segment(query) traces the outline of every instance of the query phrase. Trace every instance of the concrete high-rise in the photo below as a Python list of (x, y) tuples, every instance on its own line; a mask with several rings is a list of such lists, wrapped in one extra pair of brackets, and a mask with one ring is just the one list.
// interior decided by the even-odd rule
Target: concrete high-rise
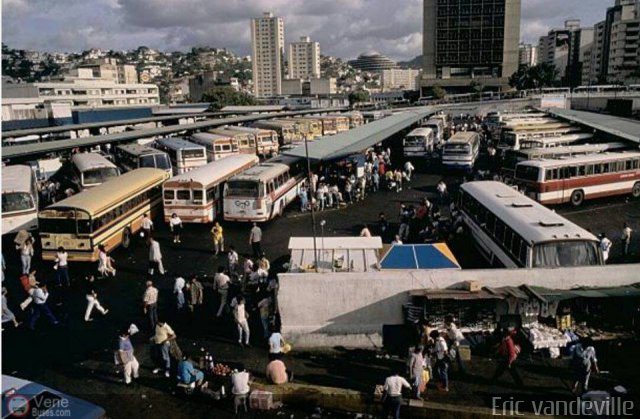
[(318, 42), (312, 42), (308, 36), (302, 36), (299, 42), (289, 43), (288, 54), (288, 79), (297, 79), (320, 78), (320, 46)]
[(583, 61), (588, 50), (593, 48), (594, 36), (594, 27), (582, 28), (580, 20), (566, 20), (563, 28), (559, 28), (551, 29), (546, 36), (540, 37), (539, 44), (539, 62), (555, 66), (558, 71), (558, 77), (565, 85), (573, 87), (581, 85), (583, 77)]
[(616, 0), (615, 5), (608, 9), (605, 24), (605, 48), (603, 52), (603, 73), (600, 78), (605, 80), (609, 83), (623, 83), (640, 70), (640, 0)]
[(538, 61), (538, 47), (534, 45), (528, 44), (519, 44), (519, 65), (521, 66), (525, 65), (526, 66), (533, 66), (537, 65)]
[(259, 18), (251, 19), (252, 50), (252, 62), (254, 95), (257, 97), (268, 97), (280, 95), (282, 90), (282, 83), (284, 55), (284, 26), (282, 18), (274, 16), (273, 13), (268, 12)]
[(508, 78), (518, 70), (519, 60), (518, 46), (520, 35), (521, 0), (424, 0), (424, 22), (423, 41), (424, 69), (421, 83), (424, 95), (426, 89), (437, 84), (448, 90), (466, 91), (474, 80), (493, 90), (509, 89)]

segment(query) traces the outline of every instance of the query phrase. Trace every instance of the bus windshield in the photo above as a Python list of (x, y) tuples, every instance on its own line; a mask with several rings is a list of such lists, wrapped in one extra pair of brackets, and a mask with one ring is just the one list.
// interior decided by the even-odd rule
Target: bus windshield
[(20, 211), (25, 211), (34, 208), (34, 202), (32, 197), (29, 193), (25, 192), (11, 192), (7, 193), (2, 193), (2, 212), (5, 213)]
[(424, 145), (426, 141), (426, 138), (422, 136), (407, 136), (405, 139), (405, 144), (408, 145)]
[(168, 158), (165, 154), (158, 154), (154, 155), (148, 155), (140, 157), (140, 167), (146, 167), (162, 169), (167, 169), (171, 168)]
[(560, 242), (547, 243), (534, 246), (532, 266), (535, 268), (553, 268), (577, 266), (587, 266), (599, 264), (596, 246), (595, 242), (581, 241), (558, 241)]
[(446, 144), (445, 147), (444, 152), (447, 154), (468, 154), (470, 151), (470, 145), (468, 144), (453, 144), (449, 143), (451, 144)]
[(539, 178), (539, 168), (537, 167), (525, 165), (518, 165), (516, 168), (516, 173), (515, 177), (522, 180), (532, 181), (536, 182)]
[(259, 197), (259, 183), (255, 181), (232, 180), (227, 183), (227, 196), (238, 196)]
[(103, 183), (110, 178), (118, 176), (118, 169), (111, 167), (104, 167), (106, 168), (91, 169), (83, 172), (82, 176), (84, 185), (99, 184)]
[(185, 149), (181, 150), (182, 159), (193, 158), (202, 158), (206, 155), (204, 155), (204, 150), (200, 149)]

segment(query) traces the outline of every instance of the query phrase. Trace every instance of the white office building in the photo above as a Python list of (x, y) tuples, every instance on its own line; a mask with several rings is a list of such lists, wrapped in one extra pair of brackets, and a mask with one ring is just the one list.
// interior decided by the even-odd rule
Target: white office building
[(280, 95), (282, 90), (282, 85), (284, 45), (284, 28), (283, 19), (275, 16), (269, 12), (258, 18), (251, 19), (252, 51), (252, 62), (254, 95), (257, 97), (270, 97)]
[(293, 79), (307, 79), (320, 77), (320, 46), (318, 42), (312, 42), (308, 36), (302, 36), (299, 42), (289, 43), (288, 54), (288, 78)]
[(418, 89), (420, 72), (419, 70), (411, 69), (388, 69), (386, 70), (382, 70), (381, 75), (381, 83), (383, 91), (398, 90), (414, 90)]

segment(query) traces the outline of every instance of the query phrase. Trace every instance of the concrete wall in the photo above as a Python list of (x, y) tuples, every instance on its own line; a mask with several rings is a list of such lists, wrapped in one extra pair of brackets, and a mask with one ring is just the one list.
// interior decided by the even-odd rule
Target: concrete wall
[(527, 284), (556, 289), (570, 289), (578, 287), (599, 287), (622, 286), (640, 282), (640, 264), (589, 267), (552, 269), (430, 270), (373, 272), (365, 273), (305, 274), (281, 274), (278, 301), (284, 334), (295, 347), (327, 347), (340, 345), (351, 347), (382, 346), (382, 326), (403, 324), (402, 305), (409, 301), (408, 291), (420, 289), (436, 289), (453, 288), (468, 280), (479, 280), (483, 286), (497, 287)]

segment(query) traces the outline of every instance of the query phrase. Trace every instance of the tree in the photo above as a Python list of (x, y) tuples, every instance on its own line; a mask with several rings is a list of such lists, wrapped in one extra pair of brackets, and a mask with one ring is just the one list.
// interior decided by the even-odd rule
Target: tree
[(472, 80), (469, 85), (470, 90), (475, 96), (479, 96), (482, 92), (484, 89), (484, 85), (478, 81), (474, 80)]
[(349, 101), (352, 106), (356, 104), (357, 103), (368, 102), (370, 98), (370, 95), (368, 91), (362, 90), (357, 90), (350, 93), (349, 92), (348, 99)]
[(530, 89), (538, 89), (546, 87), (552, 87), (556, 85), (559, 73), (555, 66), (546, 63), (542, 63), (535, 66), (522, 66), (510, 77), (509, 82), (511, 86), (519, 90)]
[(439, 100), (439, 99), (443, 99), (446, 95), (447, 94), (445, 89), (438, 85), (433, 85), (435, 86), (430, 87), (427, 92), (427, 96), (429, 96)]
[(216, 86), (205, 93), (202, 98), (202, 102), (210, 102), (210, 110), (219, 110), (226, 106), (246, 106), (257, 105), (257, 102), (254, 97), (243, 92), (239, 92), (228, 86)]

